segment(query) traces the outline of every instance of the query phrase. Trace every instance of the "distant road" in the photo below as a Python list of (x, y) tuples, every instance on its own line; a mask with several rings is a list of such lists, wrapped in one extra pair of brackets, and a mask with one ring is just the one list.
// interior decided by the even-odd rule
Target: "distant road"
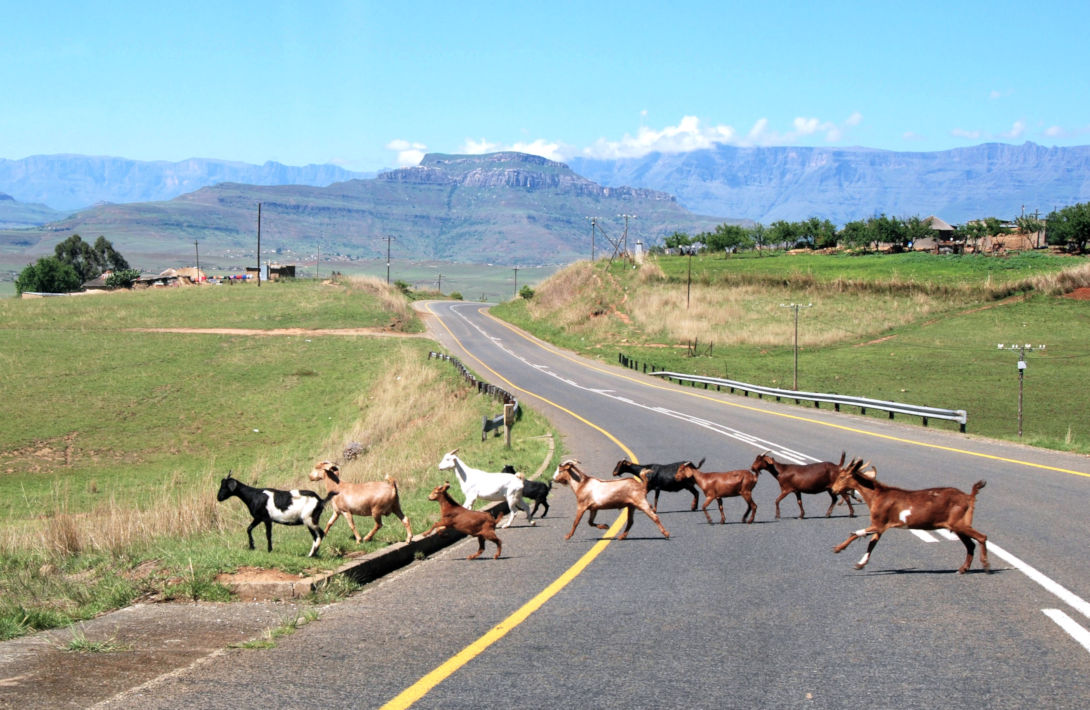
[(827, 496), (804, 496), (807, 518), (800, 520), (793, 496), (781, 502), (782, 520), (773, 520), (776, 481), (761, 473), (754, 496), (759, 507), (754, 525), (742, 525), (743, 501), (727, 499), (728, 525), (708, 525), (688, 493), (663, 493), (659, 509), (669, 541), (639, 512), (627, 541), (600, 541), (602, 533), (583, 524), (567, 542), (574, 507), (570, 490), (553, 488), (551, 513), (534, 528), (522, 520), (501, 533), (505, 555), (500, 561), (463, 559), (477, 544), (469, 541), (368, 587), (268, 650), (230, 652), (219, 661), (163, 681), (130, 706), (167, 708), (193, 701), (204, 707), (265, 708), (305, 702), (324, 707), (483, 707), (696, 708), (700, 707), (943, 708), (1090, 708), (1090, 566), (1086, 554), (1090, 462), (1083, 458), (914, 426), (685, 388), (572, 355), (522, 334), (487, 315), (478, 303), (430, 303), (429, 331), (482, 379), (501, 385), (556, 422), (568, 451), (596, 476), (607, 477), (617, 459), (631, 454), (644, 463), (706, 458), (705, 471), (748, 467), (757, 454), (770, 449), (777, 458), (802, 461), (861, 456), (875, 463), (881, 480), (906, 487), (952, 485), (966, 490), (979, 478), (989, 482), (978, 498), (975, 526), (988, 535), (993, 573), (954, 574), (965, 553), (958, 541), (894, 529), (883, 536), (865, 571), (855, 571), (865, 540), (836, 556), (830, 549), (868, 521), (865, 506), (853, 520), (841, 506), (826, 520)]

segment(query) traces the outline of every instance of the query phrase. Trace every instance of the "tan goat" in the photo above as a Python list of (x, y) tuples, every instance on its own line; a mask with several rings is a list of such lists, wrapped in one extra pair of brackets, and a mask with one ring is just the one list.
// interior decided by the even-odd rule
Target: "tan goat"
[(625, 508), (628, 516), (625, 528), (618, 540), (625, 539), (633, 523), (634, 509), (638, 508), (650, 517), (665, 538), (669, 538), (669, 534), (662, 525), (658, 516), (651, 508), (646, 499), (647, 492), (646, 469), (636, 478), (628, 478), (606, 481), (587, 475), (579, 469), (575, 461), (565, 461), (558, 466), (553, 477), (554, 482), (570, 486), (576, 498), (577, 508), (571, 531), (564, 538), (570, 539), (583, 515), (588, 509), (591, 513), (587, 524), (600, 529), (609, 529), (607, 525), (595, 523), (596, 511), (603, 509), (616, 509)]
[[(409, 518), (403, 514), (400, 504), (397, 483), (387, 475), (384, 481), (378, 481), (355, 483), (343, 483), (339, 477), (339, 466), (329, 461), (319, 461), (308, 475), (311, 481), (325, 481), (327, 492), (338, 492), (331, 505), (333, 513), (324, 531), (326, 535), (339, 515), (344, 515), (354, 535), (356, 542), (370, 541), (382, 526), (382, 516), (392, 514), (400, 519), (406, 530), (406, 542), (412, 542), (412, 533)], [(370, 516), (374, 518), (374, 527), (361, 539), (353, 520), (353, 515)]]

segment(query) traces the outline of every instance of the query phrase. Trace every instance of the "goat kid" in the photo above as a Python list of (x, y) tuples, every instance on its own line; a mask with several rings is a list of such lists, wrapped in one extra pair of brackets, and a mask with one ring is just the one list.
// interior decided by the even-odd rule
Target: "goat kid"
[(485, 539), (490, 540), (496, 544), (497, 550), (493, 558), (498, 560), (502, 551), (502, 544), (495, 531), (496, 521), (487, 512), (470, 510), (459, 504), (448, 494), (449, 482), (445, 482), (435, 488), (428, 496), (429, 500), (437, 501), (440, 506), (440, 517), (422, 537), (426, 537), (434, 532), (440, 532), (449, 527), (463, 534), (476, 537), (479, 543), (479, 550), (465, 559), (472, 560), (481, 555), (485, 547)]
[[(536, 480), (524, 478), (524, 485), (522, 495), (524, 499), (529, 499), (534, 501), (534, 506), (530, 515), (536, 515), (539, 507), (544, 506), (544, 511), (540, 517), (545, 518), (549, 510), (549, 505), (547, 501), (547, 497), (551, 491), (552, 481), (550, 480), (547, 484)], [(513, 465), (506, 464), (500, 472), (505, 473), (516, 474), (517, 472)]]
[(506, 501), (511, 515), (501, 527), (509, 527), (514, 520), (516, 509), (524, 511), (531, 526), (535, 525), (531, 511), (522, 498), (525, 482), (521, 474), (499, 473), (486, 472), (469, 466), (456, 455), (459, 449), (455, 449), (444, 455), (438, 466), (440, 471), (454, 470), (465, 499), (464, 507), (470, 508), (478, 498), (491, 501)]
[(247, 506), (253, 519), (247, 529), (250, 550), (255, 549), (252, 531), (260, 522), (265, 524), (268, 551), (272, 552), (272, 522), (287, 525), (305, 525), (312, 535), (313, 543), (308, 557), (315, 555), (324, 535), (318, 521), (325, 506), (338, 492), (330, 492), (324, 500), (315, 492), (308, 490), (282, 490), (249, 486), (233, 478), (230, 472), (222, 481), (216, 499), (221, 502), (235, 495)]
[(656, 513), (651, 508), (646, 499), (647, 494), (646, 471), (641, 471), (638, 477), (606, 481), (585, 474), (574, 461), (565, 461), (558, 466), (553, 476), (554, 482), (570, 486), (576, 498), (577, 508), (571, 531), (564, 538), (571, 539), (585, 511), (590, 510), (588, 525), (604, 530), (609, 529), (607, 525), (595, 523), (595, 517), (598, 510), (625, 508), (628, 517), (625, 528), (618, 540), (625, 539), (634, 521), (634, 509), (638, 508), (651, 518), (665, 538), (669, 539), (669, 534), (665, 529)]
[[(648, 492), (654, 491), (654, 502), (651, 508), (657, 513), (660, 491), (677, 492), (687, 489), (693, 496), (693, 501), (690, 510), (696, 510), (699, 499), (699, 494), (692, 480), (679, 481), (676, 477), (678, 467), (683, 463), (692, 462), (675, 462), (667, 464), (636, 464), (625, 458), (617, 462), (612, 475), (617, 478), (627, 472), (638, 477), (641, 471), (650, 470), (646, 477)], [(703, 458), (695, 465), (698, 469), (705, 462)]]
[[(383, 516), (392, 514), (402, 522), (406, 531), (406, 542), (412, 542), (412, 533), (409, 518), (402, 513), (397, 484), (388, 474), (383, 481), (375, 481), (356, 483), (343, 483), (339, 476), (340, 468), (331, 461), (319, 461), (308, 475), (311, 481), (325, 481), (327, 492), (335, 492), (339, 494), (332, 502), (333, 514), (325, 527), (324, 534), (328, 534), (331, 527), (340, 515), (344, 516), (350, 527), (357, 543), (372, 540), (377, 531), (383, 527), (382, 520)], [(353, 520), (353, 515), (370, 516), (374, 521), (374, 527), (361, 539)]]
[(860, 537), (872, 535), (865, 554), (854, 567), (861, 570), (868, 562), (872, 551), (883, 533), (888, 529), (899, 527), (924, 530), (947, 529), (956, 534), (966, 548), (966, 559), (957, 571), (961, 575), (969, 569), (974, 555), (975, 541), (981, 544), (981, 566), (990, 574), (990, 567), (987, 556), (987, 536), (971, 527), (977, 494), (987, 483), (982, 480), (975, 482), (970, 494), (949, 486), (908, 491), (878, 482), (876, 468), (855, 458), (846, 468), (841, 468), (833, 485), (833, 492), (839, 494), (851, 488), (858, 491), (870, 509), (870, 523), (867, 528), (853, 532), (845, 541), (833, 548), (834, 553), (839, 553)]
[[(837, 503), (837, 495), (832, 492), (831, 487), (833, 482), (844, 463), (845, 455), (843, 451), (839, 464), (831, 462), (819, 462), (808, 464), (793, 464), (777, 462), (768, 451), (757, 456), (750, 468), (754, 473), (764, 470), (771, 474), (779, 484), (781, 491), (775, 502), (775, 518), (780, 519), (780, 501), (787, 496), (794, 493), (800, 510), (799, 519), (805, 518), (801, 493), (813, 494), (828, 492), (832, 500), (825, 517), (830, 517), (833, 509)], [(846, 491), (840, 496), (849, 508), (850, 517), (856, 517), (850, 498), (850, 494)]]
[(709, 523), (713, 523), (707, 508), (713, 500), (717, 503), (721, 517), (721, 524), (725, 524), (725, 516), (722, 498), (742, 496), (748, 505), (742, 517), (741, 522), (753, 523), (757, 507), (752, 497), (752, 492), (759, 475), (748, 469), (735, 470), (723, 472), (704, 472), (690, 462), (683, 462), (678, 468), (676, 475), (677, 480), (692, 479), (704, 493), (705, 499), (702, 509)]

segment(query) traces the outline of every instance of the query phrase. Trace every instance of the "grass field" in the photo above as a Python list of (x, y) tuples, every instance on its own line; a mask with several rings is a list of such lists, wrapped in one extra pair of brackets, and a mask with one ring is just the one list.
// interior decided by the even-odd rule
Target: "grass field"
[[(437, 517), (438, 507), (425, 496), (444, 476), (435, 467), (444, 452), (459, 446), (468, 462), (497, 470), (508, 461), (531, 473), (548, 457), (546, 420), (528, 410), (519, 422), (510, 451), (497, 439), (480, 442), (480, 417), (497, 413), (499, 404), (469, 388), (447, 361), (427, 359), (433, 341), (396, 335), (423, 329), (402, 294), (379, 281), (363, 279), (332, 284), (304, 281), (245, 286), (118, 293), (91, 297), (0, 301), (0, 385), (9, 409), (0, 429), (0, 639), (67, 623), (145, 598), (224, 599), (229, 595), (215, 575), (249, 565), (299, 573), (339, 567), (347, 554), (375, 549), (405, 537), (401, 525), (389, 518), (374, 542), (357, 546), (346, 523), (338, 520), (316, 558), (305, 558), (311, 539), (303, 528), (274, 527), (274, 553), (265, 553), (262, 528), (254, 531), (258, 550), (246, 550), (248, 516), (239, 500), (214, 501), (220, 479), (230, 471), (244, 482), (261, 486), (321, 488), (305, 479), (315, 460), (338, 459), (349, 441), (367, 445), (366, 454), (342, 466), (344, 481), (377, 480), (387, 473), (399, 481), (403, 508), (419, 533)], [(130, 329), (150, 327), (199, 328), (386, 328), (394, 336), (292, 335), (261, 336), (143, 332)]]
[[(1090, 265), (1083, 259), (1030, 253), (1008, 257), (949, 257), (921, 254), (854, 256), (824, 255), (781, 255), (743, 258), (693, 257), (690, 277), (688, 257), (662, 257), (640, 268), (580, 262), (541, 284), (531, 301), (516, 300), (493, 309), (495, 313), (553, 342), (615, 363), (619, 353), (660, 368), (789, 389), (794, 383), (795, 309), (788, 306), (798, 303), (798, 388), (968, 411), (968, 433), (1018, 440), (1018, 356), (996, 344), (1046, 344), (1046, 351), (1030, 353), (1025, 373), (1022, 442), (1090, 453), (1090, 409), (1071, 405), (1070, 397), (1090, 375), (1090, 302), (1068, 298), (1070, 290), (1090, 285)], [(932, 421), (931, 426), (956, 427), (953, 423)]]

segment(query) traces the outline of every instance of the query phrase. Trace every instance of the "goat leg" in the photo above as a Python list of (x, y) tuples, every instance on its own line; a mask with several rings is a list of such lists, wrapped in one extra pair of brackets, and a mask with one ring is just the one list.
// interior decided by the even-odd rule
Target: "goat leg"
[(588, 525), (604, 530), (608, 529), (608, 525), (595, 522), (596, 515), (598, 511), (597, 507), (590, 510), (590, 515), (588, 521)]
[[(708, 506), (713, 500), (712, 498), (708, 497), (702, 507), (702, 509), (706, 517), (707, 523), (712, 524), (713, 522), (711, 517), (707, 510)], [(722, 505), (720, 500), (720, 508), (722, 511)]]
[[(837, 495), (830, 490), (826, 491), (828, 492), (831, 498), (831, 502), (825, 517), (829, 518), (838, 501)], [(801, 502), (800, 505), (801, 508)]]
[(986, 572), (991, 573), (990, 566), (987, 557), (987, 550), (986, 545), (987, 537), (981, 533), (970, 527), (966, 526), (952, 529), (965, 546), (967, 551), (967, 557), (964, 563), (958, 571), (959, 574), (963, 574), (969, 569), (975, 549), (974, 539), (981, 543), (981, 566)]
[[(661, 533), (665, 538), (669, 539), (669, 534), (661, 523), (659, 516), (647, 506), (645, 501), (643, 506), (640, 506), (642, 511), (649, 516), (659, 529)], [(629, 523), (631, 525), (631, 517)]]
[(776, 509), (775, 518), (779, 520), (781, 516), (780, 511), (780, 503), (784, 498), (790, 494), (790, 491), (782, 491), (780, 495), (775, 502), (775, 511)]
[(480, 556), (483, 552), (485, 548), (485, 539), (483, 535), (477, 535), (477, 539), (479, 544), (479, 547), (477, 552), (468, 556), (466, 559), (471, 560), (476, 558)]
[(882, 532), (875, 532), (868, 544), (867, 550), (864, 555), (855, 566), (856, 569), (863, 569), (868, 562), (872, 551), (876, 545), (881, 536)]
[(699, 500), (699, 496), (695, 487), (690, 485), (689, 489), (692, 493), (694, 497), (693, 502), (691, 506), (691, 511), (695, 511), (697, 507)]
[(335, 521), (339, 517), (340, 513), (335, 507), (333, 513), (327, 524), (324, 530), (324, 534), (328, 534), (330, 529)]
[(577, 526), (586, 510), (586, 506), (581, 506), (577, 509), (571, 530), (565, 537), (566, 540), (571, 538), (575, 531)]
[(249, 543), (249, 550), (254, 550), (255, 549), (252, 530), (261, 522), (255, 518), (247, 528), (247, 532)]
[(272, 524), (271, 520), (265, 520), (264, 523), (266, 532), (267, 544), (267, 551), (270, 552), (272, 551)]
[[(373, 515), (374, 525), (372, 529), (363, 537), (363, 541), (366, 542), (371, 541), (379, 529), (383, 527), (381, 515)], [(351, 517), (348, 518), (351, 522)]]
[(634, 520), (634, 507), (631, 505), (627, 505), (624, 509), (625, 513), (627, 516), (626, 524), (622, 534), (617, 537), (617, 540), (624, 540), (633, 524)]
[(803, 506), (801, 493), (799, 491), (795, 491), (794, 493), (800, 510), (799, 519), (805, 519), (805, 512)]

